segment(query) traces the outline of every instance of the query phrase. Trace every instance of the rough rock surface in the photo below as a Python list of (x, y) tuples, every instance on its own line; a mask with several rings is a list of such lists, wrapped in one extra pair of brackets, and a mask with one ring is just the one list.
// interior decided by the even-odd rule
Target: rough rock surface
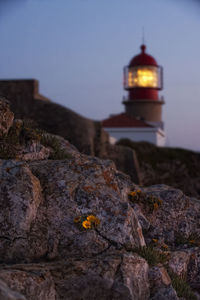
[(149, 274), (149, 280), (151, 287), (151, 292), (152, 292), (159, 289), (160, 288), (167, 287), (171, 285), (171, 280), (165, 268), (161, 265), (162, 266), (155, 266), (151, 268), (150, 267)]
[(39, 143), (34, 142), (30, 142), (25, 148), (20, 151), (22, 152), (17, 155), (18, 159), (27, 161), (34, 160), (39, 160), (48, 159), (48, 158), (50, 154), (50, 149), (49, 149), (45, 147)]
[[(53, 152), (51, 147), (45, 146), (40, 143), (42, 142), (36, 142), (38, 141), (31, 140), (31, 141), (27, 143), (23, 148), (22, 146), (16, 157), (18, 159), (26, 161), (32, 161), (49, 159), (49, 156), (50, 158), (52, 152)], [(63, 155), (67, 157), (68, 156), (73, 156), (78, 157), (79, 153), (76, 148), (63, 138), (55, 135), (52, 135), (48, 134), (49, 137), (55, 139), (58, 144), (58, 146)]]
[(117, 169), (126, 174), (129, 175), (132, 181), (137, 184), (141, 184), (142, 182), (140, 176), (140, 171), (138, 162), (136, 154), (134, 150), (128, 147), (121, 146), (115, 145), (110, 145), (106, 148), (107, 150), (105, 156), (105, 158), (107, 158), (111, 160), (115, 163)]
[[(25, 163), (14, 161), (0, 161), (0, 172), (2, 177), (0, 202), (3, 213), (1, 217), (1, 236), (3, 243), (1, 250), (1, 258), (22, 261), (26, 259), (38, 259), (44, 255), (51, 258), (63, 257), (68, 254), (86, 255), (97, 254), (107, 249), (112, 245), (122, 248), (130, 249), (145, 245), (141, 227), (133, 210), (127, 201), (127, 194), (130, 182), (126, 176), (116, 171), (110, 161), (102, 161), (96, 158), (90, 158), (81, 155), (79, 158), (62, 161), (44, 161), (30, 162), (28, 167)], [(82, 231), (74, 224), (73, 220), (77, 215), (94, 214), (102, 221), (97, 230), (87, 231)], [(87, 240), (88, 249), (86, 254), (84, 245)]]
[[(198, 294), (200, 290), (200, 203), (197, 199), (187, 197), (179, 190), (163, 185), (159, 185), (143, 188), (141, 192), (128, 176), (116, 170), (114, 163), (109, 160), (104, 160), (79, 153), (76, 148), (62, 138), (50, 135), (46, 141), (46, 148), (51, 152), (54, 147), (54, 159), (50, 160), (40, 157), (27, 159), (23, 156), (17, 159), (0, 159), (0, 261), (1, 265), (0, 274), (0, 299), (9, 300), (111, 300), (181, 300), (173, 288), (173, 280), (169, 279), (170, 271), (179, 276), (184, 276), (192, 289)], [(83, 223), (90, 216), (99, 221), (91, 228), (84, 228)], [(23, 125), (23, 132), (28, 131), (30, 137), (37, 137), (33, 131)], [(68, 157), (64, 159), (55, 159), (61, 154)], [(165, 257), (161, 265), (160, 256)], [(48, 148), (49, 143), (55, 145)], [(30, 148), (26, 153), (32, 153)], [(186, 296), (185, 300), (191, 300)]]
[(55, 290), (54, 282), (51, 276), (50, 272), (41, 269), (34, 270), (36, 269), (28, 269), (28, 271), (26, 267), (23, 271), (23, 266), (19, 265), (17, 268), (13, 268), (8, 270), (2, 268), (0, 271), (0, 277), (12, 290), (17, 291), (17, 293), (25, 295), (26, 298), (31, 300), (40, 299), (47, 300), (51, 299), (54, 300), (56, 295)]
[(170, 271), (182, 277), (186, 277), (188, 282), (189, 282), (190, 286), (200, 293), (200, 248), (198, 247), (192, 247), (194, 248), (179, 250), (180, 251), (175, 251), (171, 253), (168, 265)]
[(4, 98), (0, 98), (0, 136), (7, 133), (13, 122), (14, 116), (14, 114), (10, 111), (9, 104)]
[(52, 263), (24, 264), (2, 267), (0, 273), (0, 277), (14, 290), (24, 295), (29, 299), (40, 299), (44, 300), (65, 299), (74, 300), (87, 299), (91, 300), (95, 299), (99, 300), (104, 299), (117, 299), (121, 300), (126, 299), (149, 299), (148, 268), (146, 261), (135, 254), (126, 254), (105, 255), (101, 255), (97, 257), (85, 258), (69, 258), (66, 260)]
[(200, 201), (194, 198), (190, 198), (184, 195), (182, 191), (176, 189), (165, 185), (154, 185), (154, 186), (142, 189), (148, 195), (152, 195), (158, 197), (162, 202), (158, 210), (155, 210), (153, 214), (146, 213), (146, 216), (151, 226), (148, 231), (147, 237), (148, 241), (154, 238), (163, 240), (163, 241), (172, 246), (174, 246), (179, 235), (188, 238), (192, 234), (200, 235)]
[(156, 293), (151, 299), (152, 300), (176, 300), (180, 299), (180, 300), (182, 299), (178, 298), (176, 291), (171, 287), (167, 288), (163, 288), (159, 289)]
[[(196, 199), (190, 199), (177, 190), (164, 186), (156, 186), (144, 189), (145, 193), (156, 195), (162, 199), (162, 204), (157, 211), (150, 214), (145, 211), (143, 205), (139, 203), (135, 211), (133, 203), (129, 201), (127, 195), (131, 187), (135, 187), (127, 177), (115, 169), (112, 162), (82, 155), (72, 147), (70, 159), (53, 161), (47, 160), (25, 162), (12, 160), (1, 160), (0, 168), (1, 180), (1, 215), (1, 257), (2, 263), (9, 262), (9, 266), (3, 265), (0, 272), (0, 277), (12, 290), (22, 294), (28, 299), (122, 299), (149, 299), (150, 291), (154, 294), (152, 299), (178, 299), (176, 293), (170, 286), (170, 280), (164, 268), (159, 266), (149, 269), (146, 261), (134, 253), (134, 249), (145, 245), (140, 223), (142, 213), (149, 225), (145, 233), (147, 244), (153, 236), (169, 242), (174, 246), (174, 238), (170, 239), (172, 227), (186, 235), (190, 234), (198, 223), (199, 203)], [(190, 249), (184, 249), (187, 254), (185, 271), (191, 283), (195, 281), (193, 288), (198, 291), (200, 285), (198, 277), (200, 268), (198, 264), (198, 254)], [(99, 226), (92, 230), (81, 230), (74, 222), (74, 217), (91, 214), (97, 216), (100, 220)], [(169, 268), (179, 275), (178, 261), (177, 254), (173, 251), (169, 261)], [(189, 220), (187, 230), (181, 230), (182, 219), (185, 215)], [(49, 259), (57, 262), (48, 263)], [(15, 265), (16, 261), (21, 264)], [(39, 262), (34, 265), (35, 260)], [(191, 274), (192, 269), (196, 271)]]
[(198, 198), (200, 198), (200, 153), (189, 150), (176, 148), (158, 147), (154, 145), (147, 142), (133, 142), (129, 140), (124, 139), (119, 142), (120, 145), (127, 146), (135, 151), (139, 162), (140, 168), (139, 174), (141, 179), (142, 184), (145, 186), (149, 186), (157, 184), (165, 184), (169, 186), (173, 186), (174, 188), (181, 189), (186, 195)]
[(4, 281), (0, 280), (0, 300), (26, 300), (26, 298), (21, 294), (15, 291), (11, 290), (8, 286)]

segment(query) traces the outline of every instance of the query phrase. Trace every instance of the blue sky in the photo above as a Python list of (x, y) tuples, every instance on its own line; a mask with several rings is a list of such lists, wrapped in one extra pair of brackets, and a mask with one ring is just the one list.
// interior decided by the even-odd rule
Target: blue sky
[[(122, 84), (123, 66), (128, 64), (131, 58), (138, 53), (142, 38), (142, 28), (144, 25), (147, 50), (164, 68), (164, 89), (161, 93), (165, 98), (166, 103), (163, 108), (163, 118), (167, 132), (169, 145), (188, 148), (200, 151), (200, 141), (199, 136), (200, 120), (199, 116), (200, 108), (200, 40), (199, 36), (200, 28), (200, 7), (197, 2), (182, 0), (81, 0), (19, 0), (19, 5), (8, 6), (5, 11), (0, 5), (0, 78), (35, 78), (39, 80), (41, 93), (55, 101), (89, 118), (99, 120), (106, 118), (109, 114), (123, 112), (122, 96), (126, 94), (123, 90)], [(18, 1), (9, 0), (11, 4)]]

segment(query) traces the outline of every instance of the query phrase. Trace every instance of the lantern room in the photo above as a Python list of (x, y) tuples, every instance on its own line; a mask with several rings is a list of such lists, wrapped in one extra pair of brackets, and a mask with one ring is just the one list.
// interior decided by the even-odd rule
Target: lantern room
[(163, 89), (163, 74), (162, 67), (158, 65), (155, 59), (151, 56), (146, 53), (146, 46), (142, 44), (141, 49), (141, 53), (133, 58), (130, 62), (129, 65), (124, 68), (124, 89), (129, 91), (130, 95), (129, 100), (140, 99), (145, 99), (158, 100), (158, 93), (157, 91)]
[(125, 106), (125, 110), (127, 114), (135, 118), (141, 119), (147, 121), (156, 126), (163, 128), (162, 115), (162, 106), (164, 103), (164, 99), (159, 97), (159, 90), (163, 90), (163, 71), (162, 67), (158, 65), (154, 57), (146, 53), (146, 46), (141, 44), (141, 53), (133, 57), (130, 62), (129, 65), (124, 68), (124, 89), (128, 91), (128, 95), (122, 99)]

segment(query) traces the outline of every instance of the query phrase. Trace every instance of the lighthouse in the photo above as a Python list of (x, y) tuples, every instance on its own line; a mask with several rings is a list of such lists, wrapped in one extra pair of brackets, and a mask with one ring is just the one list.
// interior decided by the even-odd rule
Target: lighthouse
[(117, 115), (112, 115), (108, 118), (102, 121), (103, 128), (110, 134), (110, 142), (115, 143), (118, 139), (127, 138), (134, 141), (147, 141), (158, 146), (164, 146), (166, 139), (164, 129), (164, 124), (162, 120), (162, 107), (164, 103), (164, 98), (159, 96), (159, 91), (163, 90), (163, 68), (159, 66), (154, 57), (146, 53), (146, 45), (140, 45), (141, 53), (133, 57), (130, 61), (128, 65), (124, 67), (124, 89), (127, 93), (127, 96), (123, 98), (123, 103), (125, 107), (125, 112)]

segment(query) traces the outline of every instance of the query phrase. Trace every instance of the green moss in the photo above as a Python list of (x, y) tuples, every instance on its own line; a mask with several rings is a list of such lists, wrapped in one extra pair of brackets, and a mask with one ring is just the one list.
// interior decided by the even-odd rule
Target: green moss
[(37, 124), (33, 121), (28, 119), (26, 119), (22, 121), (21, 128), (19, 125), (18, 128), (15, 124), (15, 129), (16, 133), (18, 129), (19, 134), (18, 135), (20, 144), (24, 145), (25, 144), (29, 141), (32, 140), (38, 142), (40, 142), (42, 135), (43, 131), (37, 128)]
[(47, 147), (50, 147), (52, 150), (49, 159), (55, 159), (59, 160), (69, 158), (71, 158), (71, 155), (66, 153), (67, 152), (61, 149), (58, 141), (55, 137), (48, 134), (41, 130), (36, 127), (37, 125), (31, 120), (19, 120), (15, 121), (13, 125), (8, 132), (8, 133), (0, 137), (0, 159), (8, 159), (17, 158), (18, 153), (29, 141), (33, 141), (38, 142), (42, 144)]
[(71, 155), (62, 149), (61, 149), (57, 138), (49, 134), (43, 134), (40, 141), (42, 145), (43, 145), (52, 149), (52, 151), (49, 157), (49, 159), (56, 160), (68, 159), (71, 158)]
[(167, 261), (168, 257), (167, 253), (165, 252), (163, 252), (157, 249), (152, 247), (153, 246), (149, 246), (145, 247), (141, 247), (134, 249), (134, 253), (135, 252), (146, 260), (150, 266), (154, 266), (160, 263), (164, 264)]
[(178, 297), (183, 298), (187, 300), (197, 300), (197, 298), (192, 290), (186, 281), (186, 279), (181, 277), (176, 274), (172, 272), (169, 272), (169, 273), (171, 280), (173, 288), (176, 290)]
[(23, 146), (27, 144), (30, 140), (39, 141), (40, 141), (42, 131), (36, 128), (35, 129), (35, 124), (30, 120), (19, 120), (14, 122), (13, 126), (9, 129), (8, 133), (0, 137), (0, 158), (3, 159), (7, 159), (16, 158), (18, 153), (22, 147)]

